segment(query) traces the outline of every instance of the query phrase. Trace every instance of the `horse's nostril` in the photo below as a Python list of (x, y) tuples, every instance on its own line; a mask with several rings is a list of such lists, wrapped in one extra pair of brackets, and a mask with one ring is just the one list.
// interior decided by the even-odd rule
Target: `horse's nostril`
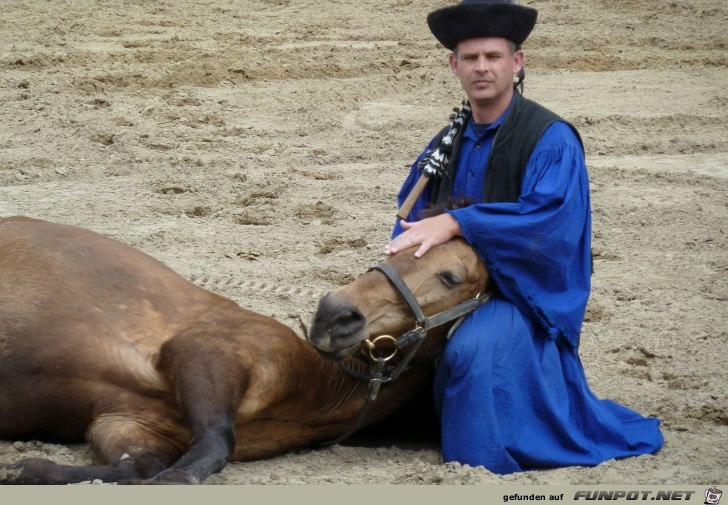
[(321, 299), (309, 332), (309, 341), (320, 350), (329, 351), (351, 347), (367, 336), (361, 334), (363, 329), (366, 325), (365, 317), (354, 304), (338, 294), (329, 293)]
[(362, 314), (355, 310), (344, 310), (332, 317), (330, 326), (331, 336), (335, 338), (350, 335), (356, 332), (362, 328), (364, 324), (364, 318)]

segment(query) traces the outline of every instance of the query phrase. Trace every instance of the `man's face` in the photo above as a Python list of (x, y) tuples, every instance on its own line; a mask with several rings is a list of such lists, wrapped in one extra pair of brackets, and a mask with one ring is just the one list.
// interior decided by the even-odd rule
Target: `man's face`
[(471, 103), (487, 104), (510, 100), (513, 84), (513, 77), (523, 66), (523, 53), (520, 49), (512, 53), (512, 48), (505, 38), (475, 38), (462, 41), (458, 44), (456, 54), (451, 54), (449, 59), (452, 72), (457, 76)]

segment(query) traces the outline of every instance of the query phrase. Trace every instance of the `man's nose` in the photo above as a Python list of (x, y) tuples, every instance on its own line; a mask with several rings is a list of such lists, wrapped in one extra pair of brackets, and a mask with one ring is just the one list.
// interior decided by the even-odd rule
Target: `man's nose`
[(477, 58), (475, 66), (475, 70), (479, 72), (487, 72), (488, 70), (487, 60), (484, 55), (483, 57), (482, 55)]

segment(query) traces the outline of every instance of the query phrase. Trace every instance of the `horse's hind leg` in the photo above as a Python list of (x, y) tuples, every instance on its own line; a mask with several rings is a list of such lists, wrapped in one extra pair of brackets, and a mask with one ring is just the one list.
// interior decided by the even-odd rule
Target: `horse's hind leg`
[(66, 484), (98, 480), (105, 482), (142, 481), (156, 475), (166, 469), (181, 456), (182, 451), (173, 439), (146, 428), (138, 419), (132, 420), (122, 415), (107, 414), (96, 419), (88, 430), (87, 437), (103, 464), (88, 466), (62, 465), (47, 459), (37, 458), (29, 458), (10, 464), (0, 464), (0, 484)]
[(28, 458), (12, 464), (0, 464), (0, 484), (34, 485), (38, 484), (55, 485), (67, 484), (98, 480), (105, 482), (115, 482), (132, 479), (145, 478), (158, 472), (163, 468), (152, 458), (144, 462), (138, 458), (134, 461), (126, 460), (107, 465), (85, 466), (62, 465), (46, 459), (38, 458)]

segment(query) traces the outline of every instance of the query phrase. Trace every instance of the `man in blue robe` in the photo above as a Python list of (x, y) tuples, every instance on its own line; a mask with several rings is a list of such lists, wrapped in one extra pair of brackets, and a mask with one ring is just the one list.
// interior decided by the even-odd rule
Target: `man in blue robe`
[[(397, 221), (386, 255), (417, 245), (415, 256), (420, 257), (430, 248), (458, 236), (464, 237), (482, 257), (497, 288), (494, 298), (462, 322), (447, 344), (437, 371), (434, 386), (444, 460), (486, 468), (500, 474), (542, 468), (598, 464), (606, 460), (657, 452), (664, 443), (657, 419), (645, 417), (613, 401), (597, 398), (590, 389), (578, 355), (579, 337), (591, 287), (591, 214), (588, 177), (581, 138), (573, 127), (552, 112), (522, 96), (514, 79), (524, 77), (522, 44), (535, 25), (537, 10), (505, 0), (464, 0), (459, 4), (434, 11), (428, 17), (428, 24), (435, 37), (451, 52), (448, 63), (467, 95), (470, 112), (454, 143), (443, 176), (428, 185), (406, 219)], [(419, 168), (442, 140), (443, 131), (425, 149), (402, 186), (399, 197), (400, 206), (420, 178)], [(422, 211), (431, 205), (463, 198), (475, 203), (432, 217), (420, 218)]]

